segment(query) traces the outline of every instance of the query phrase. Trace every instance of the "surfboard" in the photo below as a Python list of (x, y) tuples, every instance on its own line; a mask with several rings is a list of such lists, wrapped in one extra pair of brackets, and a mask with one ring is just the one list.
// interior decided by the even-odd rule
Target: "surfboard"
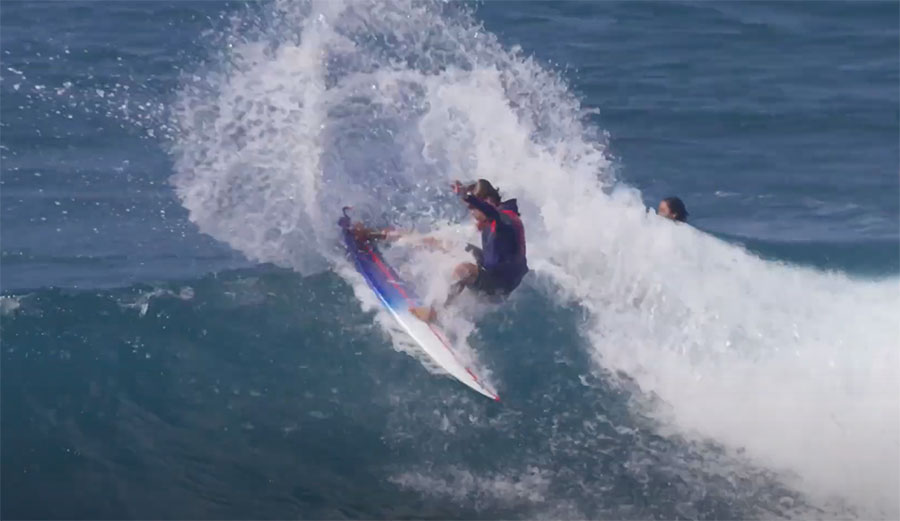
[(440, 367), (460, 382), (481, 394), (499, 402), (499, 396), (482, 382), (471, 368), (466, 365), (454, 350), (450, 341), (437, 325), (420, 320), (409, 311), (409, 307), (423, 305), (412, 288), (397, 275), (393, 268), (386, 263), (377, 247), (369, 241), (357, 241), (351, 230), (351, 220), (347, 212), (348, 208), (343, 208), (344, 217), (339, 220), (348, 258), (363, 277), (369, 286), (406, 334)]

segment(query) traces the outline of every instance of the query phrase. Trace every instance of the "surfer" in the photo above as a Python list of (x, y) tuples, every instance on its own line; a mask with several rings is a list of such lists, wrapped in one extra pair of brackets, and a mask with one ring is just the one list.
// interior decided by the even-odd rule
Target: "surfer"
[(688, 215), (689, 215), (683, 202), (679, 197), (666, 197), (659, 203), (657, 212), (660, 216), (679, 222), (686, 222)]
[[(470, 244), (465, 249), (473, 255), (475, 262), (458, 264), (453, 271), (454, 282), (444, 305), (451, 303), (464, 289), (468, 288), (481, 295), (502, 298), (507, 296), (516, 289), (528, 271), (524, 229), (515, 199), (503, 201), (498, 190), (488, 180), (480, 179), (475, 183), (464, 185), (458, 181), (454, 182), (451, 188), (469, 208), (482, 237), (482, 244), (480, 248)], [(392, 241), (402, 237), (405, 233), (392, 228), (373, 230), (358, 223), (352, 227), (352, 232), (358, 241), (386, 240)], [(410, 307), (411, 312), (423, 321), (430, 322), (436, 320), (436, 311), (433, 306)], [(423, 242), (434, 247), (439, 246), (438, 241), (426, 237)]]
[[(475, 263), (462, 263), (456, 266), (453, 273), (455, 281), (445, 302), (447, 305), (466, 288), (486, 296), (505, 297), (517, 288), (524, 276), (528, 271), (524, 227), (520, 218), (516, 199), (503, 201), (498, 190), (488, 180), (480, 179), (475, 184), (463, 185), (457, 180), (452, 186), (453, 191), (460, 196), (469, 209), (482, 236), (481, 249), (470, 244), (466, 248), (474, 257)], [(430, 322), (436, 320), (436, 310), (431, 306), (410, 308), (411, 312), (423, 321)]]

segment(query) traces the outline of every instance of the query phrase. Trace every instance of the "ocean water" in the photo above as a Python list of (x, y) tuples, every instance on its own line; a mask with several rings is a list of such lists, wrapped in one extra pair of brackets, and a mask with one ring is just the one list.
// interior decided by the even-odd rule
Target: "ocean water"
[[(324, 2), (0, 2), (0, 336), (2, 411), (0, 514), (3, 518), (329, 519), (731, 519), (814, 518), (897, 519), (900, 514), (900, 64), (900, 8), (896, 2), (439, 2), (332, 0)], [(399, 335), (341, 254), (335, 223), (343, 204), (373, 224), (394, 223), (463, 243), (475, 234), (447, 187), (450, 180), (489, 177), (521, 206), (533, 271), (505, 306), (490, 306), (468, 299), (446, 312), (446, 327), (465, 341), (460, 347), (503, 397), (494, 404), (440, 373)], [(455, 257), (400, 245), (387, 251), (402, 273), (434, 300), (446, 290)], [(664, 221), (647, 209), (672, 193), (683, 197), (691, 214), (689, 226)]]

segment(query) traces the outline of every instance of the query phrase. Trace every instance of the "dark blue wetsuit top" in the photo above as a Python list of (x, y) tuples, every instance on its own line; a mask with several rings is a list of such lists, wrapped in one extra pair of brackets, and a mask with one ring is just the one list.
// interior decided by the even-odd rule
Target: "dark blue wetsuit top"
[(524, 228), (519, 217), (516, 199), (504, 201), (497, 207), (470, 194), (463, 198), (465, 202), (481, 211), (489, 219), (490, 224), (482, 229), (482, 254), (481, 267), (500, 283), (506, 291), (511, 291), (517, 287), (528, 270), (526, 255)]

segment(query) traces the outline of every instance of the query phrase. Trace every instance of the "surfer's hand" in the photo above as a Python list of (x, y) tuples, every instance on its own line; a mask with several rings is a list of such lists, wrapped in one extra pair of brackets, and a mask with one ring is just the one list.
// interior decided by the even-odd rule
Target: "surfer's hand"
[(363, 242), (367, 241), (371, 239), (373, 234), (372, 230), (368, 229), (361, 223), (357, 222), (351, 226), (351, 232), (357, 241)]
[(464, 191), (465, 188), (459, 180), (455, 180), (451, 185), (451, 190), (452, 190), (454, 194), (461, 195)]

